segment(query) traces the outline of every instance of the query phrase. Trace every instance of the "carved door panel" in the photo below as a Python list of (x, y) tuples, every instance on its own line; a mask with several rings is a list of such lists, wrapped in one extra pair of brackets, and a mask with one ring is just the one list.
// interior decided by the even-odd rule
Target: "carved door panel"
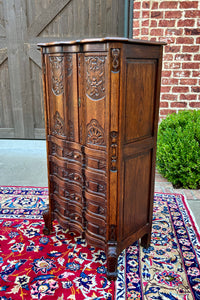
[[(78, 128), (78, 111), (77, 88), (77, 77), (75, 72), (76, 68), (76, 54), (54, 55), (52, 54), (48, 56), (47, 62), (48, 68), (48, 73), (52, 75), (49, 78), (48, 87), (49, 101), (48, 110), (50, 123), (49, 126), (50, 132), (48, 133), (61, 138), (67, 138), (68, 141), (79, 141)], [(75, 129), (74, 124), (77, 124)]]
[(82, 95), (80, 95), (82, 104), (81, 116), (82, 126), (86, 128), (85, 130), (83, 142), (87, 147), (92, 148), (104, 150), (107, 144), (106, 137), (107, 124), (106, 123), (106, 114), (107, 110), (106, 93), (107, 93), (106, 89), (107, 63), (107, 58), (106, 54), (102, 53), (85, 53), (84, 55), (80, 55), (82, 66), (81, 72), (83, 80), (84, 80), (83, 85), (81, 88), (82, 92)]

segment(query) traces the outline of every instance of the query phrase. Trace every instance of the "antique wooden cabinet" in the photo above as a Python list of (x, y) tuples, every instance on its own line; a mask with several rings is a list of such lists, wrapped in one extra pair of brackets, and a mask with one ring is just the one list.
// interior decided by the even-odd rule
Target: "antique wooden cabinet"
[(151, 42), (118, 38), (105, 38), (101, 39), (39, 44), (42, 52), (47, 144), (49, 189), (49, 209), (44, 213), (45, 224), (44, 233), (49, 234), (52, 229), (52, 220), (56, 219), (65, 228), (82, 233), (89, 244), (103, 248), (107, 256), (107, 275), (109, 279), (115, 279), (117, 275), (117, 262), (118, 254), (125, 248), (140, 238), (143, 246), (147, 247), (150, 243), (151, 233), (156, 146), (156, 140), (158, 117), (162, 53), (162, 43)]

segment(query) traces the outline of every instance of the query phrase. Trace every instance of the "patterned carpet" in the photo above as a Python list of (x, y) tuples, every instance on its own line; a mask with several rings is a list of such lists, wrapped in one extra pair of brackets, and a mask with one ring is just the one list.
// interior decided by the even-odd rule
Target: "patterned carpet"
[(99, 300), (108, 299), (112, 300), (137, 299), (151, 300), (156, 299), (181, 299), (185, 300), (194, 299), (200, 299), (200, 235), (185, 201), (182, 195), (168, 194), (155, 194), (154, 211), (151, 246), (146, 250), (139, 246), (137, 242), (122, 252), (118, 262), (118, 278), (115, 284), (107, 281), (105, 274), (106, 270), (105, 255), (103, 251), (89, 246), (77, 235), (64, 230), (55, 222), (53, 234), (45, 237), (42, 233), (43, 222), (42, 213), (48, 201), (48, 190), (43, 188), (0, 187), (0, 300), (16, 300), (20, 299), (27, 300), (33, 299), (54, 300), (71, 300), (92, 299)]

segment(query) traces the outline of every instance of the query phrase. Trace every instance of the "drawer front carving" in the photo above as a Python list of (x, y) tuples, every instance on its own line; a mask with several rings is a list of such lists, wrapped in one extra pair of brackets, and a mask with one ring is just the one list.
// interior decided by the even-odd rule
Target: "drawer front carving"
[(88, 233), (91, 233), (96, 235), (99, 236), (100, 239), (105, 239), (106, 233), (106, 227), (101, 227), (100, 225), (94, 224), (90, 222), (90, 223), (87, 224), (87, 229), (86, 229)]
[(105, 174), (98, 173), (96, 170), (96, 172), (92, 172), (86, 169), (85, 172), (85, 186), (87, 191), (91, 192), (104, 196), (106, 195), (106, 178)]
[[(80, 176), (82, 173), (82, 166), (78, 163), (74, 161), (70, 160), (61, 160), (59, 159), (55, 156), (53, 156), (49, 155), (49, 160), (51, 163), (51, 164), (56, 166), (61, 169), (66, 170), (72, 170), (77, 173), (80, 173)], [(54, 167), (55, 169), (57, 168), (55, 167)], [(60, 176), (62, 177), (61, 174)]]
[(85, 214), (86, 222), (86, 230), (88, 234), (93, 234), (97, 236), (99, 236), (100, 239), (105, 239), (106, 237), (106, 222), (100, 218), (91, 215), (87, 213)]
[(66, 226), (70, 226), (71, 223), (75, 223), (76, 224), (80, 227), (83, 227), (83, 221), (82, 210), (82, 206), (79, 206), (80, 203), (73, 202), (71, 201), (71, 197), (65, 199), (61, 199), (60, 197), (55, 194), (51, 194), (51, 197), (53, 204), (54, 209), (54, 213), (59, 222), (61, 218), (62, 221), (64, 223), (66, 223)]
[(96, 171), (106, 172), (106, 153), (107, 152), (94, 149), (88, 148), (89, 147), (84, 147), (85, 159), (85, 164), (86, 168), (94, 169)]
[(96, 158), (94, 157), (86, 156), (85, 161), (86, 168), (90, 168), (95, 169), (99, 171), (104, 171), (105, 173), (106, 169), (106, 161), (103, 159)]
[(105, 182), (101, 182), (95, 181), (91, 179), (87, 179), (85, 185), (87, 190), (95, 193), (105, 195), (106, 191), (106, 186)]
[(90, 193), (87, 191), (85, 191), (86, 207), (86, 212), (89, 213), (96, 214), (98, 217), (106, 219), (106, 201), (105, 197), (100, 196), (95, 194)]
[[(75, 211), (69, 211), (66, 209), (65, 209), (60, 208), (58, 203), (56, 201), (54, 208), (55, 206), (54, 214), (57, 216), (58, 222), (61, 218), (65, 223), (66, 221), (66, 225), (70, 226), (70, 223), (76, 223), (81, 227), (83, 227), (83, 222), (82, 211), (81, 214)], [(64, 209), (64, 213), (63, 212)]]
[(106, 219), (106, 210), (107, 212), (106, 205), (106, 199), (103, 197), (97, 196), (93, 194), (89, 193), (86, 191), (85, 190), (86, 206), (86, 213), (91, 214), (89, 213), (96, 214), (96, 216), (104, 219), (105, 221)]
[(49, 155), (56, 156), (61, 159), (66, 159), (74, 161), (78, 163), (82, 164), (83, 157), (82, 156), (81, 147), (79, 144), (67, 141), (62, 140), (51, 136), (48, 137), (49, 143)]
[(83, 231), (83, 220), (82, 216), (78, 215), (79, 214), (74, 214), (70, 216), (70, 219), (65, 217), (64, 217), (57, 212), (59, 211), (55, 211), (54, 214), (55, 219), (57, 219), (60, 225), (65, 229), (74, 230), (76, 232), (82, 233)]
[(65, 182), (53, 175), (51, 175), (50, 178), (50, 185), (51, 193), (54, 193), (60, 196), (60, 197), (67, 198), (67, 199), (70, 198), (70, 200), (80, 202), (78, 203), (82, 203), (82, 187), (79, 186), (74, 184), (71, 182)]
[(83, 183), (83, 179), (81, 173), (80, 175), (80, 170), (79, 172), (75, 170), (63, 167), (62, 167), (58, 165), (54, 162), (51, 161), (50, 166), (51, 170), (51, 174), (52, 174), (59, 177), (59, 178), (63, 180), (72, 182), (72, 183), (81, 185), (81, 187)]
[(57, 209), (60, 213), (61, 214), (66, 217), (69, 217), (70, 212), (76, 212), (80, 214), (82, 214), (82, 209), (81, 202), (75, 201), (73, 200), (73, 196), (69, 195), (69, 198), (62, 199), (58, 196), (60, 195), (52, 194), (51, 195), (51, 199), (53, 200), (53, 204), (56, 209), (57, 207)]
[(105, 205), (98, 203), (90, 201), (88, 201), (86, 207), (86, 212), (91, 213), (98, 215), (98, 217), (101, 217), (105, 218), (106, 214), (106, 209)]

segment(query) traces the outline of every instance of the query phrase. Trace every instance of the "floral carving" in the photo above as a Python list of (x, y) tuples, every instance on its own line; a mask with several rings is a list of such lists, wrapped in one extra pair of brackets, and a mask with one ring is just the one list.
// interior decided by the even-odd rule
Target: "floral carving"
[(87, 56), (89, 57), (85, 57), (86, 73), (86, 94), (93, 100), (99, 100), (105, 97), (105, 57), (103, 56)]
[(97, 145), (104, 146), (105, 144), (104, 131), (102, 127), (100, 125), (97, 120), (93, 119), (92, 119), (90, 123), (87, 126), (87, 144)]
[(57, 110), (54, 116), (54, 129), (53, 133), (59, 135), (64, 136), (64, 121), (61, 117), (58, 111)]
[(63, 57), (57, 56), (50, 56), (51, 75), (52, 87), (52, 89), (53, 93), (57, 96), (63, 93), (64, 88), (63, 81), (63, 68)]

